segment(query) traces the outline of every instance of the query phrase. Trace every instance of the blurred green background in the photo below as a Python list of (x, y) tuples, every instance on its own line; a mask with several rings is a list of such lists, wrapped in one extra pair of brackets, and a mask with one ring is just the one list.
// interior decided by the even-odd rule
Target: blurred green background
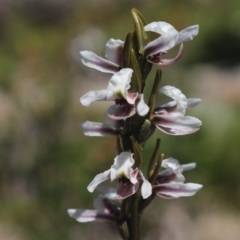
[[(157, 137), (162, 139), (161, 151), (168, 157), (174, 157), (182, 163), (197, 162), (197, 169), (186, 174), (187, 182), (203, 183), (204, 188), (193, 197), (170, 201), (156, 198), (143, 217), (143, 239), (180, 240), (239, 240), (240, 204), (240, 63), (240, 2), (236, 0), (223, 1), (219, 0), (164, 0), (160, 1), (128, 0), (57, 0), (0, 0), (0, 7), (0, 187), (0, 240), (31, 240), (120, 239), (114, 226), (106, 226), (100, 223), (79, 224), (67, 215), (67, 208), (92, 208), (92, 200), (95, 195), (88, 192), (86, 187), (96, 174), (108, 168), (112, 163), (115, 152), (115, 142), (109, 138), (91, 138), (83, 136), (78, 125), (85, 120), (101, 122), (108, 104), (96, 103), (87, 109), (79, 103), (79, 97), (88, 91), (104, 87), (111, 76), (85, 67), (80, 63), (79, 50), (91, 50), (103, 56), (105, 44), (109, 38), (124, 39), (127, 33), (133, 29), (130, 11), (133, 6), (141, 11), (148, 22), (157, 21), (167, 21), (180, 30), (195, 24), (201, 25), (199, 35), (192, 41), (185, 44), (185, 53), (181, 61), (163, 69), (162, 85), (173, 85), (179, 88), (189, 97), (197, 97), (203, 100), (197, 108), (188, 110), (188, 115), (194, 116), (204, 121), (200, 131), (192, 135), (179, 137), (168, 136), (157, 131), (147, 145), (144, 153), (146, 162), (150, 155)], [(150, 88), (153, 79), (152, 75), (148, 79)]]

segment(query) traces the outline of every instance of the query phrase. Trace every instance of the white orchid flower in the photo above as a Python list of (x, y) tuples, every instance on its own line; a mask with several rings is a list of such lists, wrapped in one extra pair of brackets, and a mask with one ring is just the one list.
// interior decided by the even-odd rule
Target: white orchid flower
[(106, 171), (95, 176), (91, 183), (89, 184), (87, 188), (89, 192), (93, 192), (98, 185), (107, 180), (113, 181), (118, 179), (118, 186), (116, 190), (116, 196), (115, 200), (120, 201), (136, 193), (141, 184), (141, 192), (144, 199), (149, 197), (152, 193), (152, 187), (150, 183), (145, 179), (141, 171), (137, 168), (133, 169), (132, 167), (134, 164), (133, 154), (128, 152), (123, 152), (114, 159), (114, 163), (109, 170)]
[(115, 190), (113, 189), (108, 189), (106, 193), (104, 194), (100, 194), (96, 199), (95, 198), (93, 203), (95, 210), (87, 209), (68, 209), (68, 212), (69, 216), (75, 219), (79, 222), (90, 222), (95, 221), (107, 223), (117, 223), (118, 218), (119, 214), (119, 208), (113, 201), (113, 197), (117, 194), (114, 194)]
[(89, 106), (92, 103), (96, 101), (114, 101), (119, 106), (112, 115), (108, 116), (114, 120), (118, 120), (127, 118), (133, 116), (137, 112), (140, 116), (144, 116), (148, 113), (149, 109), (143, 98), (143, 94), (136, 93), (128, 91), (130, 88), (131, 79), (133, 70), (129, 68), (124, 68), (117, 72), (112, 76), (106, 89), (105, 90), (91, 91), (86, 94), (80, 98), (80, 102), (85, 106)]
[[(184, 50), (183, 43), (191, 40), (197, 35), (199, 30), (199, 26), (197, 25), (191, 26), (179, 32), (171, 25), (169, 23), (163, 22), (152, 22), (144, 27), (144, 30), (154, 32), (160, 34), (161, 36), (150, 42), (144, 47), (144, 54), (148, 61), (156, 65), (160, 66), (164, 66), (169, 65), (175, 62), (181, 58), (183, 54)], [(179, 44), (181, 44), (179, 50), (179, 51), (176, 57), (172, 59), (162, 59), (161, 57), (167, 53), (167, 51)]]
[(115, 137), (119, 135), (120, 133), (120, 128), (123, 126), (124, 122), (123, 120), (116, 121), (109, 118), (108, 115), (112, 115), (116, 110), (118, 107), (117, 105), (113, 105), (109, 107), (105, 115), (105, 118), (104, 123), (87, 121), (83, 122), (80, 127), (84, 135), (88, 136), (101, 137)]
[(160, 172), (156, 179), (155, 184), (153, 187), (153, 191), (159, 196), (164, 198), (173, 199), (181, 197), (187, 197), (192, 196), (203, 187), (201, 184), (191, 183), (184, 183), (185, 179), (182, 173), (184, 171), (190, 170), (196, 167), (196, 164), (194, 163), (187, 164), (181, 165), (177, 160), (172, 158), (169, 158), (162, 161), (162, 167), (166, 168), (164, 171)]
[(196, 106), (200, 103), (201, 99), (195, 98), (187, 99), (185, 95), (178, 89), (172, 86), (164, 86), (158, 91), (170, 97), (175, 100), (154, 109), (152, 119), (152, 123), (161, 131), (170, 135), (184, 135), (193, 133), (199, 130), (199, 127), (203, 124), (200, 120), (194, 117), (189, 116), (185, 116), (186, 108), (188, 108)]
[(120, 40), (110, 39), (106, 44), (105, 51), (105, 55), (106, 59), (103, 58), (90, 51), (80, 51), (80, 57), (83, 64), (91, 68), (93, 68), (102, 72), (110, 73), (114, 73), (118, 72), (121, 68), (122, 64), (122, 54), (123, 50), (124, 42)]
[[(144, 30), (147, 31), (155, 32), (161, 35), (161, 36), (154, 40), (148, 43), (144, 48), (144, 54), (148, 61), (155, 65), (164, 66), (169, 65), (180, 59), (182, 57), (184, 50), (183, 42), (191, 41), (198, 33), (199, 29), (198, 25), (191, 26), (179, 32), (171, 25), (165, 22), (152, 22), (144, 27)], [(122, 60), (124, 43), (122, 40), (116, 40), (111, 38), (106, 44), (105, 49), (105, 58), (103, 58), (90, 51), (80, 51), (80, 57), (83, 64), (91, 68), (93, 68), (102, 72), (111, 73), (115, 73), (122, 69), (123, 65), (123, 58)], [(176, 57), (172, 59), (161, 59), (162, 56), (166, 54), (168, 50), (181, 43), (178, 53)]]

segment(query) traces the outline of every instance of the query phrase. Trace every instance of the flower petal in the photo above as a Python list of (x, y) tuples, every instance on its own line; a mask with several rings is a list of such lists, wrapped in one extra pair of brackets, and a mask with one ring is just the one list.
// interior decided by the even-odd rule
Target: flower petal
[(184, 51), (184, 46), (185, 45), (181, 44), (177, 55), (175, 55), (177, 56), (171, 59), (160, 59), (160, 61), (159, 62), (155, 61), (151, 61), (150, 57), (148, 60), (154, 64), (158, 65), (159, 66), (167, 66), (172, 64), (182, 58)]
[(171, 101), (171, 102), (164, 104), (159, 107), (156, 107), (154, 110), (155, 115), (164, 115), (168, 113), (174, 112), (177, 108), (177, 102), (175, 101)]
[(165, 54), (167, 50), (168, 50), (174, 47), (178, 38), (178, 33), (168, 33), (170, 34), (165, 34), (150, 42), (144, 47), (144, 54), (148, 59), (150, 61), (152, 55), (154, 59), (154, 55), (156, 54), (160, 54), (160, 56), (162, 52)]
[(116, 64), (112, 62), (100, 57), (94, 53), (90, 51), (81, 51), (80, 54), (81, 60), (83, 64), (91, 68), (93, 68), (102, 72), (110, 73), (114, 73), (118, 71), (119, 71), (120, 67)]
[(137, 99), (139, 94), (137, 93), (131, 92), (127, 92), (126, 96), (125, 97), (128, 103), (131, 105), (135, 104), (136, 99)]
[(136, 109), (134, 105), (123, 105), (116, 108), (115, 113), (114, 111), (111, 115), (109, 114), (106, 115), (112, 120), (116, 120), (115, 121), (124, 119), (128, 118), (132, 116), (136, 113)]
[(170, 24), (166, 22), (160, 21), (158, 22), (154, 22), (147, 24), (144, 28), (145, 31), (150, 31), (155, 32), (162, 35), (171, 33), (172, 34), (178, 34), (179, 32)]
[(114, 200), (116, 196), (116, 192), (115, 188), (110, 188), (102, 185), (98, 185), (96, 189), (100, 192), (104, 194), (104, 197), (110, 199), (110, 200)]
[(197, 106), (201, 101), (201, 99), (195, 98), (191, 98), (187, 99), (187, 107), (189, 108)]
[(117, 136), (119, 133), (119, 131), (115, 128), (103, 123), (95, 122), (85, 121), (85, 122), (81, 124), (81, 129), (84, 134), (84, 135), (89, 136), (97, 136), (102, 137), (106, 136), (113, 137)]
[(148, 105), (145, 103), (143, 94), (138, 95), (140, 96), (140, 98), (137, 104), (137, 109), (138, 115), (143, 116), (144, 116), (148, 113), (149, 109)]
[(114, 100), (117, 98), (125, 98), (126, 100), (127, 96), (128, 92), (127, 92), (130, 87), (131, 79), (133, 71), (133, 70), (129, 68), (125, 68), (123, 69), (122, 69), (113, 75), (110, 80), (107, 89), (107, 99), (110, 100)]
[[(117, 215), (119, 211), (116, 205), (111, 201), (104, 195), (99, 195), (98, 197), (94, 199), (93, 204), (95, 209), (102, 213), (109, 214), (114, 216), (118, 216)], [(116, 194), (115, 195), (116, 197)]]
[(131, 172), (133, 171), (132, 167), (134, 164), (133, 154), (129, 152), (122, 152), (122, 153), (114, 158), (114, 163), (111, 167), (110, 177), (111, 181), (112, 181), (118, 178), (124, 177), (128, 179), (132, 178), (131, 177)]
[(108, 214), (103, 213), (96, 210), (75, 209), (68, 209), (68, 212), (69, 216), (75, 219), (79, 222), (87, 222), (96, 221), (110, 223), (115, 223), (117, 219), (116, 218), (115, 216)]
[(191, 26), (181, 31), (179, 34), (178, 41), (177, 39), (176, 45), (181, 43), (186, 42), (191, 40), (198, 34), (199, 30), (199, 25), (193, 25), (195, 26)]
[(176, 88), (177, 87), (166, 85), (168, 86), (161, 87), (159, 90), (159, 92), (171, 98), (177, 102), (178, 108), (179, 109), (184, 109), (184, 111), (187, 107), (187, 100), (186, 96), (182, 93), (180, 89)]
[(170, 198), (172, 199), (182, 197), (187, 197), (195, 195), (195, 193), (201, 189), (202, 187), (202, 185), (193, 183), (187, 183), (187, 184), (176, 182), (170, 182), (172, 183), (160, 184), (158, 185), (153, 187), (153, 190), (161, 197), (166, 198)]
[(170, 168), (174, 170), (178, 169), (182, 166), (181, 165), (178, 160), (177, 160), (173, 158), (166, 158), (168, 159), (164, 159), (162, 162), (161, 166), (165, 168)]
[(118, 105), (114, 104), (115, 105), (111, 105), (107, 110), (105, 114), (104, 119), (105, 124), (110, 125), (108, 126), (112, 127), (116, 129), (120, 129), (123, 126), (124, 122), (123, 120), (118, 120), (120, 121), (114, 120), (109, 118), (108, 115), (113, 115), (115, 112), (119, 107)]
[(119, 66), (123, 65), (122, 64), (122, 54), (123, 50), (124, 42), (120, 40), (116, 40), (111, 38), (106, 44), (105, 53), (106, 58)]
[(167, 134), (172, 135), (180, 136), (181, 135), (186, 135), (194, 133), (198, 131), (200, 129), (198, 128), (193, 128), (185, 127), (181, 127), (181, 129), (177, 128), (179, 129), (176, 128), (164, 127), (156, 125), (157, 128), (161, 131)]
[(96, 101), (106, 101), (107, 99), (107, 91), (105, 90), (101, 90), (97, 91), (91, 91), (87, 93), (83, 96), (80, 98), (80, 102), (83, 104), (81, 105), (88, 106), (92, 103)]
[(199, 128), (202, 124), (202, 122), (198, 119), (194, 117), (187, 116), (183, 116), (179, 114), (173, 114), (169, 115), (155, 116), (153, 120), (152, 120), (154, 124), (155, 124), (157, 128), (165, 133), (172, 135), (184, 135), (193, 133), (199, 130)]
[(152, 192), (152, 186), (149, 181), (145, 179), (142, 184), (141, 189), (141, 194), (143, 198), (144, 199), (149, 198), (147, 197), (151, 196)]
[[(168, 183), (175, 180), (176, 176), (176, 173), (171, 169), (166, 169), (162, 171), (158, 174), (158, 175), (156, 179), (156, 184)], [(185, 178), (184, 179), (185, 181)]]
[(141, 192), (143, 199), (145, 199), (149, 197), (150, 195), (151, 197), (152, 191), (152, 186), (150, 182), (145, 178), (142, 172), (143, 171), (139, 171), (139, 179), (143, 181), (141, 188)]
[(129, 179), (132, 184), (136, 184), (138, 181), (137, 177), (139, 172), (139, 169), (137, 168), (133, 170), (130, 172), (130, 174)]
[(103, 182), (109, 179), (110, 179), (110, 170), (108, 170), (95, 176), (91, 183), (89, 184), (87, 188), (89, 192), (93, 192), (98, 185)]
[[(184, 171), (182, 166), (177, 160), (172, 158), (169, 158), (162, 161), (162, 167), (167, 168), (164, 171), (159, 173), (158, 182), (160, 182), (162, 183), (165, 178), (165, 183), (171, 179), (176, 182), (184, 182), (185, 180), (185, 178), (182, 173)], [(164, 178), (161, 178), (162, 177)]]
[(121, 201), (130, 196), (136, 193), (139, 188), (139, 182), (135, 183), (137, 184), (133, 184), (128, 180), (127, 182), (125, 178), (125, 181), (121, 181), (121, 178), (120, 180), (116, 191), (117, 195), (115, 200), (117, 201)]
[(196, 167), (196, 163), (190, 163), (188, 164), (184, 164), (180, 165), (182, 166), (182, 171), (188, 171), (194, 169)]

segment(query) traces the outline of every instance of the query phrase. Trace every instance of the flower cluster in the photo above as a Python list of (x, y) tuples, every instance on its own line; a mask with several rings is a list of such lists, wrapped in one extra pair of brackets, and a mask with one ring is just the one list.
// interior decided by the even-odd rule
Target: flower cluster
[[(81, 124), (82, 131), (87, 136), (115, 137), (117, 143), (116, 156), (113, 163), (108, 170), (96, 175), (88, 186), (88, 191), (92, 192), (96, 189), (105, 190), (94, 201), (95, 210), (69, 209), (68, 214), (79, 222), (100, 221), (111, 223), (116, 223), (123, 239), (139, 239), (135, 236), (139, 229), (131, 230), (131, 221), (139, 221), (142, 211), (153, 199), (156, 195), (168, 199), (192, 196), (203, 186), (195, 183), (185, 183), (183, 172), (195, 168), (195, 163), (181, 165), (178, 161), (172, 158), (163, 159), (163, 154), (159, 155), (160, 139), (156, 141), (156, 146), (148, 165), (147, 176), (141, 169), (143, 158), (143, 151), (145, 143), (157, 129), (166, 134), (173, 135), (187, 135), (198, 131), (203, 122), (193, 116), (185, 116), (186, 109), (197, 106), (201, 100), (197, 98), (188, 98), (176, 87), (167, 85), (159, 88), (161, 77), (161, 71), (157, 70), (156, 75), (148, 103), (145, 102), (144, 89), (147, 82), (147, 77), (151, 70), (153, 64), (159, 67), (172, 64), (183, 56), (184, 48), (183, 43), (193, 39), (198, 33), (198, 25), (191, 26), (179, 32), (171, 25), (165, 22), (154, 22), (147, 25), (141, 13), (133, 8), (132, 13), (135, 27), (135, 31), (128, 34), (125, 41), (112, 39), (106, 43), (105, 52), (105, 59), (89, 51), (81, 51), (80, 56), (83, 64), (99, 71), (111, 74), (106, 89), (90, 91), (80, 98), (80, 102), (86, 107), (97, 101), (113, 101), (112, 105), (106, 110), (104, 123), (87, 121)], [(179, 53), (172, 59), (162, 59), (170, 49), (180, 44)], [(160, 106), (155, 106), (156, 99), (162, 93), (173, 100)], [(118, 180), (114, 189), (108, 189), (101, 184), (108, 180), (113, 181)], [(160, 35), (156, 39), (150, 40), (150, 32), (154, 32)], [(166, 169), (160, 171), (161, 167)]]
[[(98, 185), (98, 184), (108, 179), (112, 180), (119, 179), (117, 190), (103, 187), (98, 189), (103, 189), (104, 195), (100, 194), (94, 201), (93, 203), (95, 210), (77, 209), (69, 209), (68, 212), (70, 216), (80, 222), (99, 221), (109, 223), (117, 223), (119, 215), (122, 200), (134, 194), (138, 189), (142, 181), (141, 191), (142, 197), (144, 199), (149, 197), (154, 191), (159, 196), (163, 198), (172, 199), (183, 197), (193, 196), (196, 192), (202, 188), (202, 185), (194, 183), (184, 183), (185, 178), (182, 174), (183, 171), (191, 170), (196, 167), (195, 163), (180, 165), (178, 161), (172, 158), (169, 158), (162, 161), (162, 167), (167, 168), (158, 174), (153, 186), (144, 178), (142, 172), (137, 169), (133, 170), (131, 167), (134, 161), (131, 155), (125, 151), (115, 158), (115, 161), (111, 168), (103, 173), (98, 174), (88, 186), (88, 189), (91, 193)], [(115, 203), (119, 201), (119, 204)]]
[[(178, 89), (172, 86), (166, 86), (159, 89), (159, 92), (164, 94), (170, 97), (175, 100), (154, 109), (153, 113), (150, 117), (151, 123), (157, 127), (161, 131), (170, 135), (185, 135), (193, 133), (199, 130), (199, 127), (203, 124), (200, 120), (194, 117), (189, 116), (185, 116), (186, 108), (190, 108), (195, 106), (199, 104), (201, 100), (197, 98), (187, 99), (185, 95)], [(81, 127), (84, 134), (88, 136), (117, 136), (120, 132), (120, 127), (119, 123), (112, 121), (108, 121), (108, 124), (104, 123), (92, 122), (87, 121), (82, 124)], [(112, 117), (115, 114), (108, 114), (113, 108), (116, 113), (117, 106), (111, 106), (107, 112), (107, 117), (114, 120), (120, 120), (121, 118)], [(120, 112), (120, 110), (117, 111)]]

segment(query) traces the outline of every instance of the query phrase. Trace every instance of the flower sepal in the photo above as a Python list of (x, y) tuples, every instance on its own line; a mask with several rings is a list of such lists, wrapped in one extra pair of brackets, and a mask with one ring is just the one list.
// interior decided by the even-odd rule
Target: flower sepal
[(196, 163), (185, 164), (181, 165), (177, 160), (172, 158), (169, 158), (162, 161), (162, 167), (166, 168), (164, 171), (160, 172), (156, 178), (155, 183), (152, 190), (159, 196), (163, 198), (169, 199), (173, 199), (181, 197), (189, 197), (194, 195), (202, 188), (202, 184), (190, 183), (183, 183), (185, 182), (185, 178), (182, 173), (183, 171), (187, 171), (192, 169), (196, 167)]

